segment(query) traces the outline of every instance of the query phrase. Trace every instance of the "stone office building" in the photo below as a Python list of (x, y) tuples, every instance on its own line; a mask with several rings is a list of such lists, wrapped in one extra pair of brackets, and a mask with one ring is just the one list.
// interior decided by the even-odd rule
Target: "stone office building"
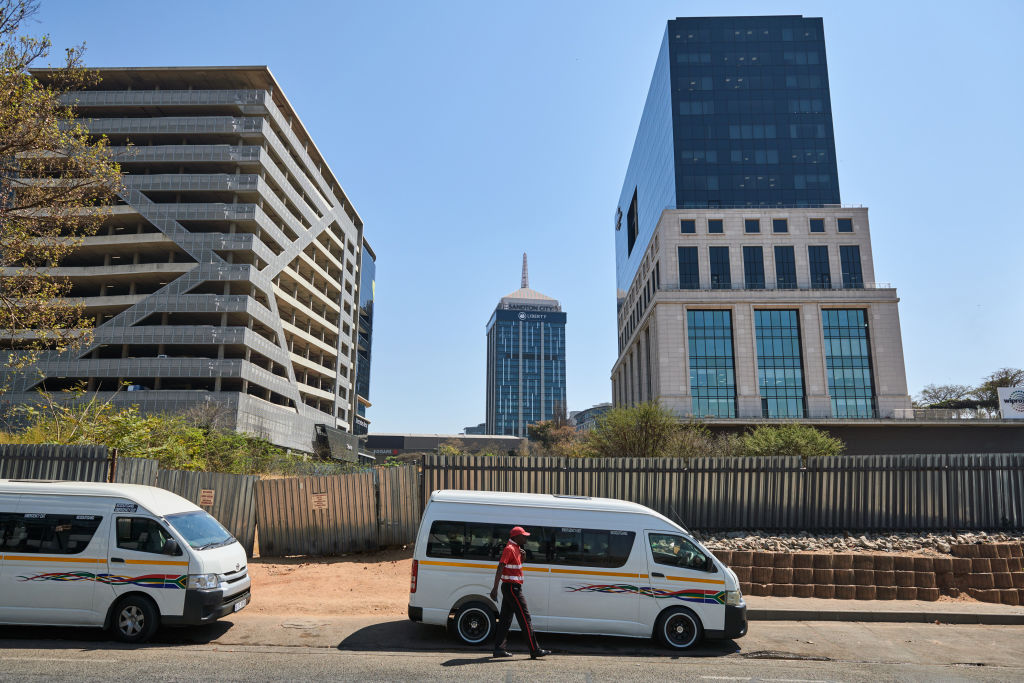
[(613, 400), (617, 406), (653, 400), (681, 415), (702, 418), (861, 418), (913, 416), (906, 383), (896, 290), (875, 278), (867, 209), (840, 204), (822, 21), (811, 17), (765, 17), (680, 18), (668, 23), (615, 215), (619, 356), (612, 370)]
[(45, 354), (35, 368), (14, 378), (5, 400), (31, 400), (34, 389), (60, 390), (81, 383), (105, 397), (127, 383), (115, 400), (139, 405), (145, 411), (175, 411), (199, 404), (217, 403), (235, 428), (262, 436), (279, 445), (311, 452), (317, 431), (353, 432), (360, 415), (358, 385), (369, 386), (369, 319), (360, 336), (360, 312), (373, 304), (361, 291), (372, 278), (373, 254), (365, 240), (362, 220), (267, 67), (99, 68), (100, 84), (73, 95), (79, 117), (91, 133), (106, 135), (123, 168), (125, 189), (102, 229), (55, 270), (72, 281), (72, 294), (97, 319), (93, 344), (73, 352)]

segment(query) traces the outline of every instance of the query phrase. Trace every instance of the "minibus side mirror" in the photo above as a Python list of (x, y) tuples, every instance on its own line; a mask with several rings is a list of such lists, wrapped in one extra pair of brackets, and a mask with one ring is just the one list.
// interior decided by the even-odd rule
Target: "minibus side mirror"
[(713, 558), (709, 556), (705, 558), (705, 564), (704, 571), (708, 572), (713, 573), (717, 572), (717, 568)]
[(169, 539), (164, 542), (162, 549), (162, 554), (174, 556), (180, 555), (181, 551), (178, 542), (174, 539)]

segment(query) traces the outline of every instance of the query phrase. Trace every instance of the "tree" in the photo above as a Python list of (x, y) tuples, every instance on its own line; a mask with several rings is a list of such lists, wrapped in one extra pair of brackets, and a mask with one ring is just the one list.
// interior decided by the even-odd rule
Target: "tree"
[(762, 425), (744, 434), (741, 438), (742, 456), (787, 456), (814, 457), (840, 455), (845, 449), (845, 445), (840, 439), (832, 437), (828, 433), (810, 426), (796, 423), (789, 423), (778, 425)]
[(972, 393), (981, 407), (993, 410), (998, 410), (998, 396), (997, 387), (1013, 387), (1024, 384), (1024, 369), (1004, 367), (988, 375), (983, 381)]
[(921, 391), (917, 399), (917, 403), (923, 407), (939, 408), (944, 407), (951, 402), (962, 401), (970, 396), (973, 390), (971, 386), (955, 384), (943, 385), (928, 384)]
[(654, 457), (664, 455), (679, 427), (678, 419), (673, 413), (655, 403), (648, 402), (629, 407), (616, 407), (608, 411), (598, 419), (596, 428), (589, 433), (587, 441), (594, 455), (602, 457)]
[(560, 424), (556, 413), (556, 419), (530, 424), (527, 429), (532, 452), (537, 455), (551, 455), (569, 457), (582, 457), (589, 454), (585, 440), (575, 429), (562, 420)]
[(100, 226), (108, 205), (121, 188), (121, 175), (105, 138), (93, 136), (78, 122), (65, 95), (98, 82), (98, 75), (81, 67), (84, 46), (67, 49), (63, 65), (47, 72), (44, 83), (29, 72), (33, 64), (50, 54), (50, 38), (19, 35), (23, 25), (38, 10), (38, 0), (0, 0), (0, 332), (9, 351), (8, 366), (20, 368), (32, 363), (43, 349), (66, 350), (89, 342), (91, 324), (81, 304), (67, 299), (71, 283), (49, 272)]

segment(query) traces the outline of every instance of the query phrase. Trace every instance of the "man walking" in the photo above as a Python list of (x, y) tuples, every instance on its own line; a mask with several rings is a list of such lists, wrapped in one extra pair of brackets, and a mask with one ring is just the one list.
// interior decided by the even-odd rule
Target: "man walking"
[(503, 552), (498, 564), (490, 597), (496, 601), (500, 582), (502, 598), (499, 618), (495, 639), (494, 657), (508, 657), (512, 655), (506, 649), (508, 632), (514, 614), (521, 629), (527, 638), (532, 660), (550, 654), (549, 650), (541, 649), (537, 643), (526, 601), (523, 595), (523, 561), (522, 546), (530, 535), (520, 526), (515, 526), (510, 533), (510, 539)]

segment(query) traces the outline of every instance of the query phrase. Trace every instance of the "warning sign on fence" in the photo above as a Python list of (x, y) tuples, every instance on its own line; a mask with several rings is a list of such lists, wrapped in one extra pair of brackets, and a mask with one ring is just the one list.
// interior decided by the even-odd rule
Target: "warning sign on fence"
[(203, 489), (200, 491), (199, 504), (201, 507), (210, 506), (214, 505), (215, 490), (207, 489)]
[(328, 497), (326, 493), (315, 493), (311, 495), (311, 508), (314, 510), (326, 510), (328, 507)]

